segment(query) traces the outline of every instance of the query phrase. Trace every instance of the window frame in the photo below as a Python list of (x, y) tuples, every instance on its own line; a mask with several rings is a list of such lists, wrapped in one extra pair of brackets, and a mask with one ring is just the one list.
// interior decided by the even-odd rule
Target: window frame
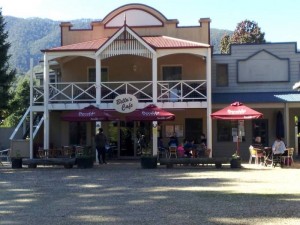
[(216, 64), (216, 86), (219, 87), (228, 87), (229, 83), (228, 65), (229, 64)]

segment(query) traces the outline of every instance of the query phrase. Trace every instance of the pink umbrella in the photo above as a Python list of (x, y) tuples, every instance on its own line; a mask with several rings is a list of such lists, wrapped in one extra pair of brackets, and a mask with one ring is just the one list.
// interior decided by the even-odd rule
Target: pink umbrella
[(263, 115), (263, 114), (252, 109), (246, 106), (242, 103), (238, 102), (234, 102), (228, 106), (218, 111), (211, 114), (211, 117), (214, 119), (234, 120), (238, 120), (253, 119), (261, 118)]
[(62, 116), (62, 120), (75, 122), (76, 121), (111, 121), (116, 120), (118, 119), (114, 117), (108, 113), (103, 110), (96, 107), (92, 105), (89, 106), (79, 110), (75, 110), (68, 113)]
[[(212, 119), (232, 120), (240, 120), (255, 119), (260, 118), (264, 115), (263, 114), (252, 109), (246, 106), (242, 103), (238, 102), (234, 102), (228, 106), (218, 111), (211, 114)], [(237, 148), (236, 152), (239, 156), (239, 140), (237, 140)]]
[(171, 113), (160, 108), (153, 104), (151, 104), (146, 107), (142, 109), (138, 109), (128, 114), (128, 116), (126, 116), (126, 120), (133, 121), (162, 121), (173, 120), (175, 119), (175, 115)]

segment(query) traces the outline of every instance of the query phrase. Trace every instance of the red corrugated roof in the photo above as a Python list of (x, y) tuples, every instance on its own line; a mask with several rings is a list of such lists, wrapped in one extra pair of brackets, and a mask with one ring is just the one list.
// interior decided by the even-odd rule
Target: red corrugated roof
[(148, 37), (141, 37), (151, 46), (152, 46), (157, 49), (164, 48), (197, 48), (209, 47), (209, 45), (207, 44), (180, 39), (170, 37), (166, 36), (150, 36)]
[[(148, 36), (146, 37), (141, 37), (145, 42), (151, 46), (156, 49), (173, 48), (206, 48), (210, 46), (207, 44), (189, 41), (188, 40), (178, 39), (170, 37), (164, 36)], [(99, 39), (85, 42), (68, 45), (63, 46), (45, 50), (46, 51), (96, 51), (109, 39), (107, 38), (103, 38)]]
[(109, 38), (103, 38), (99, 39), (90, 41), (84, 42), (68, 45), (63, 46), (49, 49), (45, 50), (46, 51), (95, 51), (99, 49), (107, 40)]

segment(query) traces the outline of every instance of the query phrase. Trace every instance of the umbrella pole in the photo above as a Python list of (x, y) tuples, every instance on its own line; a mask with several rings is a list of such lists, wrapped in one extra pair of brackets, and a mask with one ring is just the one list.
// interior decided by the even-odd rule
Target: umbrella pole
[(236, 154), (239, 155), (239, 136), (237, 136), (237, 145)]

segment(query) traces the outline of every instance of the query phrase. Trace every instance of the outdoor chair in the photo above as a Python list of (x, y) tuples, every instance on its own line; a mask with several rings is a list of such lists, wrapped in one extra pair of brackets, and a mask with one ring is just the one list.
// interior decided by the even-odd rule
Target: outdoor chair
[(10, 149), (4, 149), (6, 150), (1, 150), (0, 153), (0, 165), (4, 166), (3, 165), (2, 160), (5, 159), (6, 159), (7, 163), (10, 159)]
[(74, 151), (72, 147), (70, 146), (63, 146), (62, 149), (62, 153), (63, 157), (66, 157), (71, 158), (74, 153)]
[(76, 158), (78, 156), (82, 156), (84, 153), (84, 147), (80, 146), (76, 146), (75, 148), (75, 152)]
[(48, 157), (47, 153), (49, 152), (47, 150), (41, 147), (39, 147), (38, 152), (38, 157), (41, 158), (47, 158)]
[(293, 163), (294, 162), (293, 159), (294, 148), (287, 148), (286, 151), (287, 151), (287, 155), (285, 155), (281, 156), (282, 163), (284, 163), (284, 165), (291, 166)]
[(273, 154), (272, 157), (272, 166), (275, 168), (278, 164), (281, 168), (283, 165), (282, 158), (282, 154)]
[(257, 164), (261, 163), (264, 158), (264, 155), (262, 150), (261, 149), (253, 148), (251, 145), (249, 148), (250, 157), (249, 160), (249, 164), (251, 164), (253, 159), (255, 160), (255, 164)]
[(211, 153), (211, 149), (209, 148), (207, 148), (204, 153), (204, 157), (209, 158)]
[(167, 158), (167, 149), (166, 149), (162, 147), (158, 147), (158, 158)]
[[(208, 149), (205, 149), (204, 154), (204, 158), (210, 158), (210, 155), (212, 150), (210, 148), (206, 148)], [(202, 166), (204, 166), (205, 164), (206, 163), (202, 163)], [(211, 165), (212, 164), (207, 164), (207, 165)]]
[(170, 146), (169, 149), (169, 158), (172, 158), (173, 155), (176, 159), (177, 157), (177, 146)]

